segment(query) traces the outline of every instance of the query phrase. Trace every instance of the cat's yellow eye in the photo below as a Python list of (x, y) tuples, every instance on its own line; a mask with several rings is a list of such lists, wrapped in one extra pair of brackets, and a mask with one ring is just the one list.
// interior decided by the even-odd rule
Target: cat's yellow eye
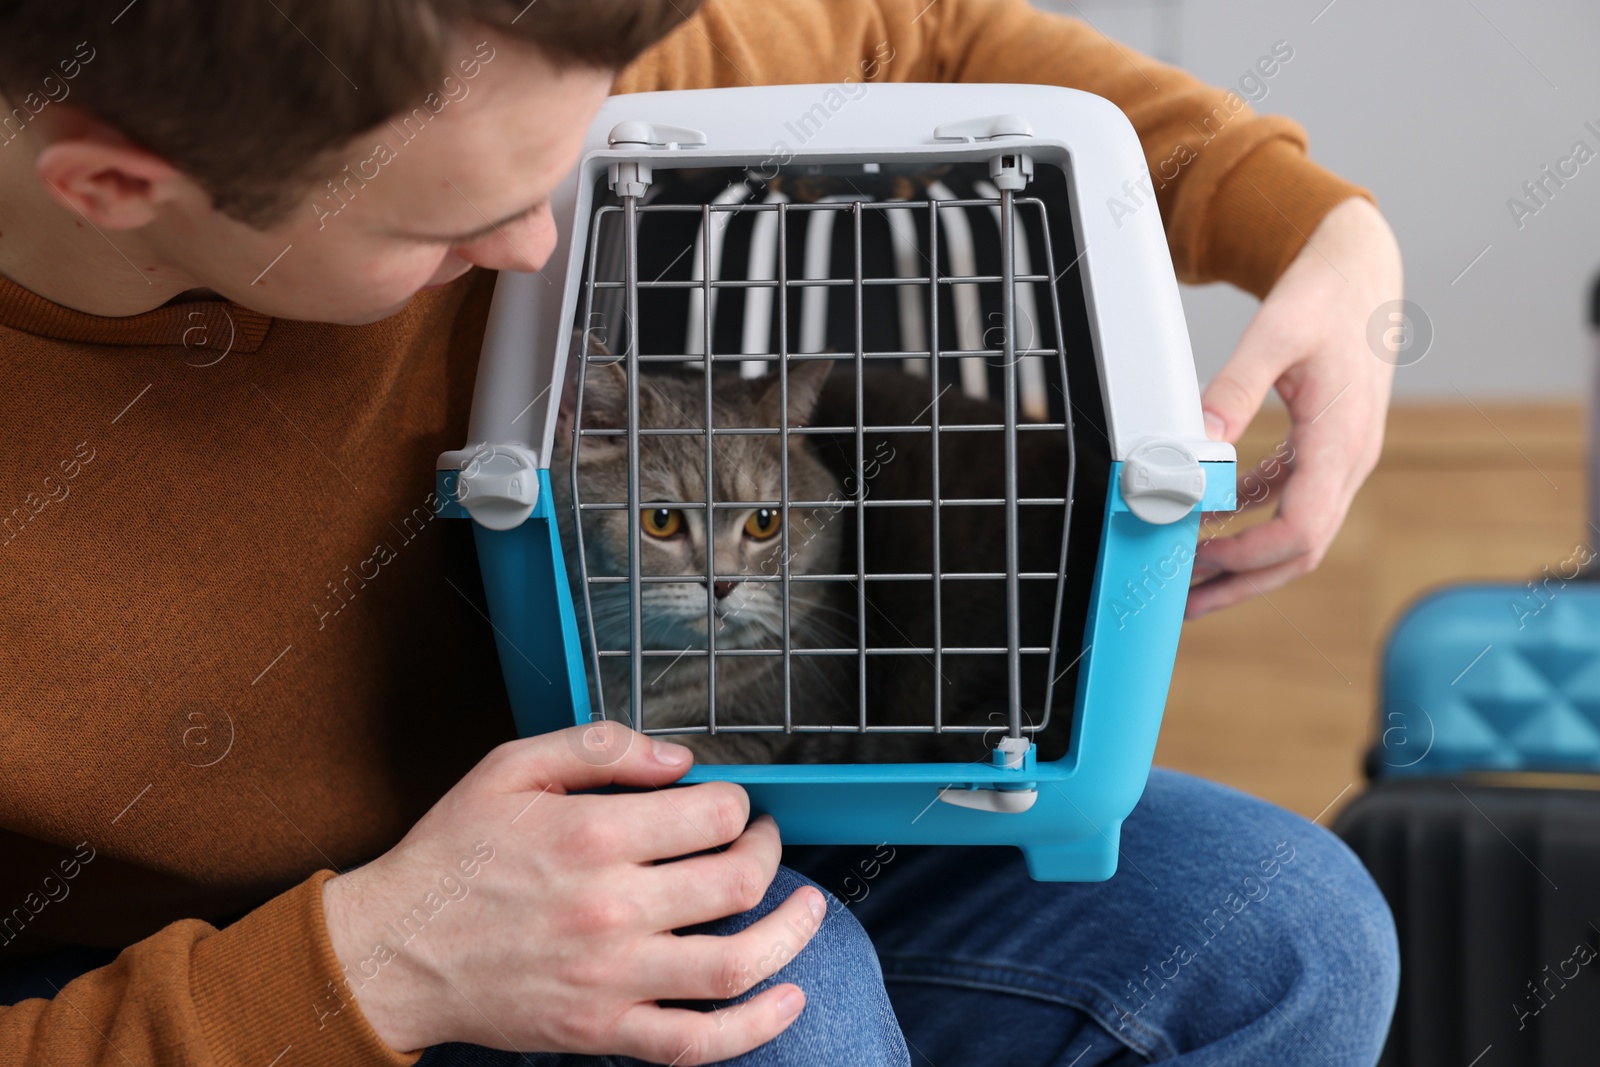
[(768, 539), (777, 534), (781, 525), (781, 514), (777, 509), (761, 508), (751, 513), (746, 522), (744, 528), (747, 535), (758, 540)]
[(653, 537), (664, 539), (669, 538), (680, 532), (683, 526), (683, 515), (681, 510), (675, 509), (658, 508), (642, 510), (641, 515), (641, 524), (644, 531)]

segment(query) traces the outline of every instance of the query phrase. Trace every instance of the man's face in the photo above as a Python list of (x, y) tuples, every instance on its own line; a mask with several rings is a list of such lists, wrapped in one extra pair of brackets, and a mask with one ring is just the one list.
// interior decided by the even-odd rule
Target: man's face
[(287, 219), (263, 232), (213, 211), (204, 192), (185, 179), (145, 233), (151, 248), (170, 266), (239, 304), (279, 317), (350, 324), (372, 322), (398, 312), (417, 291), (449, 282), (474, 266), (527, 271), (544, 267), (557, 237), (547, 199), (576, 161), (585, 130), (609, 91), (614, 72), (585, 67), (558, 69), (527, 44), (481, 32), (463, 37), (459, 57), (447, 52), (449, 71), (428, 103), (356, 139), (326, 167), (327, 173), (301, 195)]

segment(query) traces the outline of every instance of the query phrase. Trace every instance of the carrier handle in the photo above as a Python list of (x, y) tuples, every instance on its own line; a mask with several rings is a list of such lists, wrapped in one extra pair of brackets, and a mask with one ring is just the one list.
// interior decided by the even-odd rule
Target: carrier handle
[(620, 145), (675, 149), (685, 147), (699, 147), (707, 145), (707, 135), (702, 131), (687, 127), (637, 120), (627, 120), (616, 124), (608, 134), (608, 144), (613, 147)]
[(1032, 123), (1024, 116), (1008, 113), (946, 123), (935, 128), (933, 135), (935, 140), (954, 140), (968, 143), (1007, 136), (1032, 137), (1034, 133)]
[(995, 788), (962, 788), (950, 787), (940, 791), (938, 798), (947, 803), (966, 808), (994, 813), (1017, 814), (1030, 810), (1038, 798), (1038, 788), (1004, 790)]

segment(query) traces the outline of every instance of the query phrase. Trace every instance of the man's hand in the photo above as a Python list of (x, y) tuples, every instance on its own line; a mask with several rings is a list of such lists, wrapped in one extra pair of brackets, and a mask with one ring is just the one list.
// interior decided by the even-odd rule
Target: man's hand
[[(657, 1006), (659, 1001), (735, 998), (774, 973), (814, 935), (827, 905), (816, 889), (802, 888), (767, 916), (732, 936), (676, 935), (671, 931), (748, 910), (761, 901), (779, 865), (781, 849), (777, 825), (765, 815), (748, 824), (748, 797), (739, 785), (717, 782), (631, 794), (569, 795), (604, 785), (666, 786), (690, 767), (689, 751), (606, 722), (508, 743), (494, 750), (427, 813), (396, 847), (373, 862), (324, 883), (324, 907), (330, 937), (363, 1013), (386, 1043), (404, 1051), (457, 1040), (503, 1049), (625, 1055), (686, 1066), (730, 1059), (766, 1042), (788, 1027), (805, 1003), (797, 985), (779, 985), (728, 1011), (708, 1013)], [(724, 851), (658, 864), (725, 844)]]
[(1286, 446), (1269, 469), (1241, 477), (1238, 500), (1244, 508), (1278, 497), (1278, 512), (1271, 520), (1234, 535), (1207, 540), (1204, 524), (1186, 614), (1190, 619), (1280, 586), (1318, 566), (1334, 538), (1355, 494), (1379, 458), (1395, 357), (1380, 358), (1368, 342), (1368, 322), (1381, 306), (1402, 296), (1401, 260), (1394, 235), (1376, 208), (1365, 199), (1351, 198), (1329, 212), (1265, 298), (1235, 351), (1201, 398), (1210, 437), (1236, 443), (1260, 407), (1269, 388), (1275, 387), (1287, 406), (1293, 424)]

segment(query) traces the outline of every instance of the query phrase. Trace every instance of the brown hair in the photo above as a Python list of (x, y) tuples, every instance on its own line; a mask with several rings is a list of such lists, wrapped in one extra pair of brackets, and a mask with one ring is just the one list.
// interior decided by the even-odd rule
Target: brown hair
[(70, 100), (175, 165), (209, 192), (218, 211), (261, 228), (282, 220), (327, 155), (431, 95), (437, 98), (446, 77), (458, 79), (483, 52), (474, 53), (474, 31), (484, 27), (534, 44), (556, 64), (620, 69), (694, 12), (703, 0), (225, 0), (116, 0), (94, 5), (63, 0), (8, 0), (0, 6), (0, 89), (12, 111), (0, 114), (0, 151), (45, 106)]

